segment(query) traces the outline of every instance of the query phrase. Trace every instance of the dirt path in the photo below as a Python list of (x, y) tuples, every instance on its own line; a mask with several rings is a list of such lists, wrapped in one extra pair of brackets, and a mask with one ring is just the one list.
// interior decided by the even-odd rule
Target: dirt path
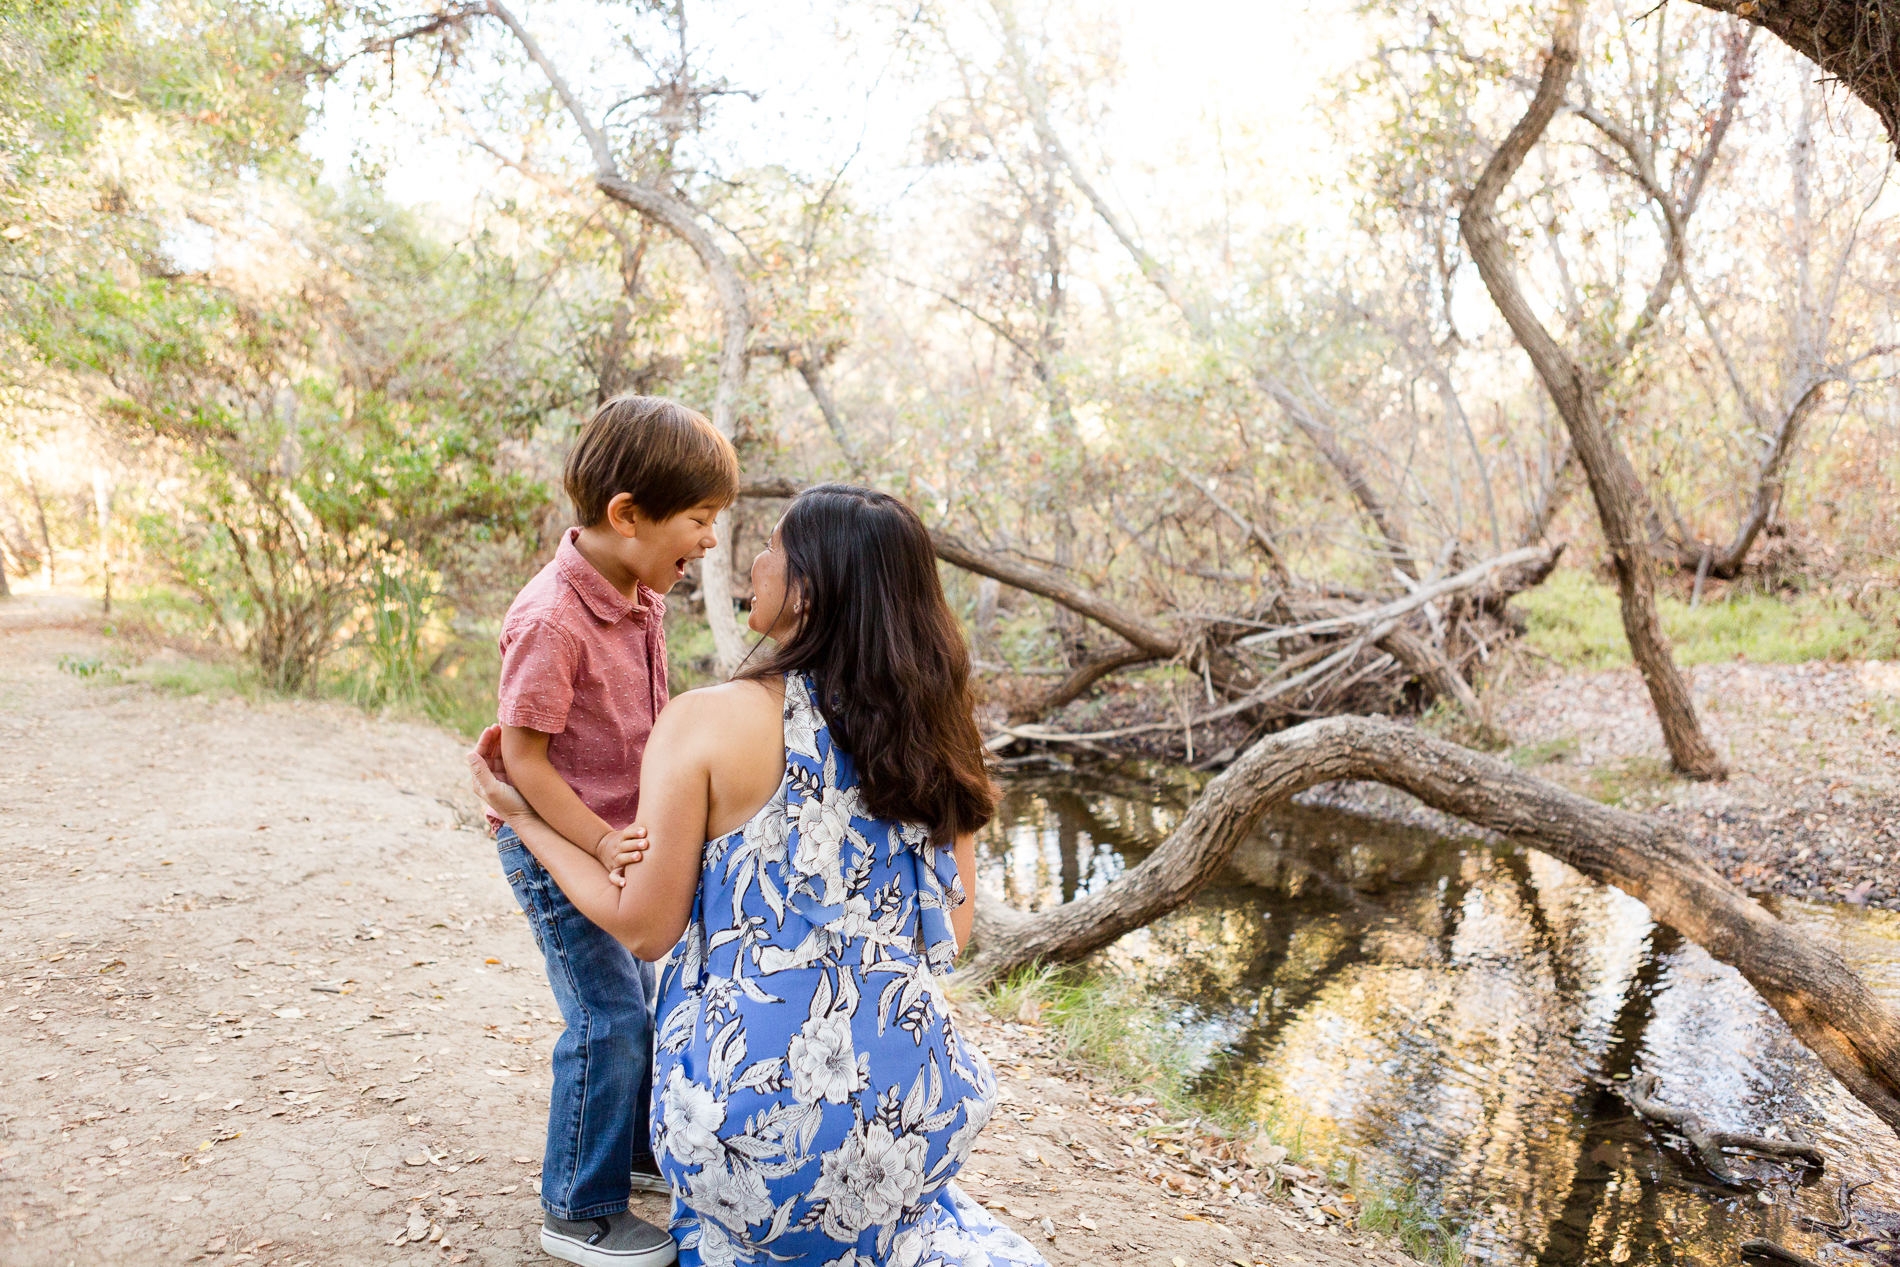
[[(78, 606), (14, 601), (0, 608), (0, 837), (12, 858), (0, 888), (0, 1260), (12, 1267), (204, 1262), (222, 1264), (539, 1263), (537, 1186), (551, 1045), (560, 1028), (531, 939), (462, 789), (461, 743), (437, 729), (376, 721), (336, 705), (175, 695), (61, 671), (60, 657), (108, 652)], [(1338, 1264), (1405, 1260), (1256, 1195), (1233, 1167), (1166, 1156), (1132, 1135), (1143, 1111), (1036, 1056), (1034, 1039), (973, 1017), (998, 1054), (1008, 1100), (970, 1167), (971, 1188), (1047, 1249), (1052, 1264)], [(662, 1220), (662, 1203), (643, 1197), (635, 1210)]]

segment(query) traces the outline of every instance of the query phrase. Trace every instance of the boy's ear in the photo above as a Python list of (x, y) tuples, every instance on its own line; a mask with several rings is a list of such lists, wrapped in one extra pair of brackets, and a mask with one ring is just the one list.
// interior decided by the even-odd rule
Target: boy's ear
[(607, 525), (621, 536), (631, 539), (637, 538), (641, 517), (631, 495), (625, 491), (614, 495), (608, 503), (605, 517)]

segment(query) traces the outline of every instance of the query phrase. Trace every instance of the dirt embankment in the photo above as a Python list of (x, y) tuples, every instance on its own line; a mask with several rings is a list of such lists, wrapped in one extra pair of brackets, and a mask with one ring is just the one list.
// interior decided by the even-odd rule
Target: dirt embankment
[(1554, 674), (1513, 689), (1498, 713), (1522, 759), (1545, 775), (1602, 799), (1676, 818), (1731, 880), (1750, 891), (1900, 909), (1900, 662), (1765, 664), (1731, 662), (1699, 665), (1687, 670), (1705, 728), (1731, 764), (1732, 777), (1722, 784), (1692, 784), (1669, 775), (1662, 741), (1641, 682), (1634, 670)]
[[(0, 837), (12, 857), (0, 887), (0, 1259), (11, 1267), (94, 1264), (538, 1263), (536, 1188), (556, 1015), (530, 937), (462, 790), (461, 743), (431, 728), (377, 721), (337, 706), (164, 694), (60, 671), (61, 655), (99, 656), (105, 644), (56, 606), (0, 603)], [(997, 1060), (1008, 1099), (968, 1169), (969, 1187), (1045, 1248), (1052, 1264), (1340, 1264), (1405, 1260), (1257, 1191), (1259, 1176), (1184, 1139), (1156, 1138), (1147, 1111), (1038, 1053), (1035, 1033), (973, 1014), (972, 1024)], [(660, 1220), (662, 1203), (642, 1197), (635, 1209)]]

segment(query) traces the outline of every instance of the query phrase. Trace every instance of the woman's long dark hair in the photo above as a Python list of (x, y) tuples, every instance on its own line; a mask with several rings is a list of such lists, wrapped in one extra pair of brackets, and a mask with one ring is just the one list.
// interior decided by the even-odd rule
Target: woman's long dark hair
[(811, 487), (794, 498), (780, 523), (780, 545), (787, 557), (786, 600), (802, 603), (803, 622), (765, 661), (739, 674), (749, 680), (802, 671), (814, 679), (816, 702), (838, 746), (855, 759), (864, 806), (874, 817), (926, 825), (938, 846), (985, 825), (995, 813), (996, 791), (984, 767), (983, 747), (974, 719), (967, 644), (944, 596), (928, 532), (913, 510), (894, 497), (857, 486), (833, 483)]

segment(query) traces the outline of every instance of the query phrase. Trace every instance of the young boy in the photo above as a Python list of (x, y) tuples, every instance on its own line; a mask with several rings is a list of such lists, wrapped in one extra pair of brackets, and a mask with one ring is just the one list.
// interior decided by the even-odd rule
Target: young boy
[[(499, 707), (502, 754), (509, 779), (544, 820), (573, 842), (591, 847), (610, 872), (633, 856), (626, 843), (636, 814), (640, 763), (654, 720), (668, 699), (662, 599), (691, 562), (715, 546), (714, 519), (737, 494), (738, 467), (732, 447), (703, 416), (669, 399), (624, 395), (604, 403), (582, 430), (567, 460), (563, 482), (582, 526), (568, 529), (555, 557), (516, 597), (502, 626)], [(503, 870), (536, 936), (566, 1028), (554, 1047), (549, 1124), (542, 1176), (543, 1249), (556, 1258), (588, 1267), (663, 1267), (677, 1256), (670, 1235), (629, 1213), (630, 1189), (666, 1192), (652, 1155), (648, 1128), (654, 971), (579, 913), (513, 833), (492, 817)]]

